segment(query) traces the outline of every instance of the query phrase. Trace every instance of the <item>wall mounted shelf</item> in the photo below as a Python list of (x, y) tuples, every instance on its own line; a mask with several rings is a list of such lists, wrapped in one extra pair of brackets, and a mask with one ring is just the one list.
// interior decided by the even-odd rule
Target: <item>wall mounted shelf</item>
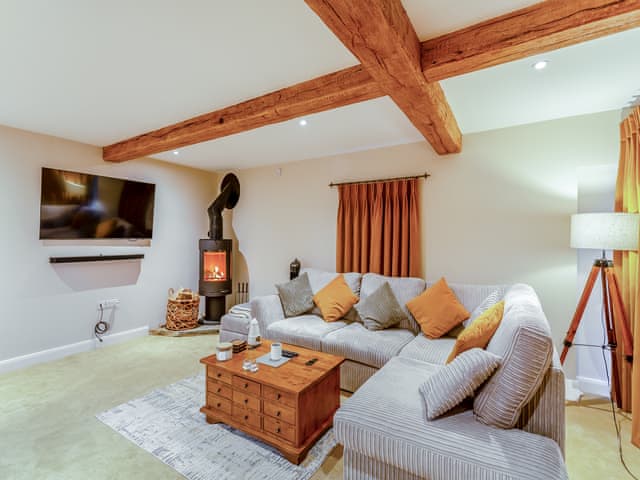
[(90, 262), (113, 261), (118, 261), (142, 259), (144, 258), (144, 254), (129, 254), (127, 255), (109, 255), (87, 256), (61, 257), (50, 257), (49, 261), (53, 264), (66, 263), (83, 263)]

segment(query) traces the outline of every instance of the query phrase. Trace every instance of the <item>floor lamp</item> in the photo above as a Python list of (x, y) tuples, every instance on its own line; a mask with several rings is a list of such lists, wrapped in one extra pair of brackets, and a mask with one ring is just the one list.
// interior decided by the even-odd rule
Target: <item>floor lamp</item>
[(564, 341), (564, 347), (560, 358), (563, 365), (574, 339), (596, 281), (600, 276), (602, 291), (602, 304), (607, 341), (606, 347), (610, 350), (612, 371), (611, 380), (611, 393), (619, 408), (622, 403), (619, 371), (615, 354), (617, 347), (618, 335), (621, 335), (626, 361), (632, 362), (633, 354), (633, 346), (632, 335), (626, 318), (618, 281), (611, 261), (606, 258), (605, 250), (638, 250), (640, 215), (623, 213), (589, 213), (573, 215), (571, 221), (571, 247), (579, 249), (596, 249), (602, 251), (602, 257), (595, 260), (588, 277), (570, 326)]

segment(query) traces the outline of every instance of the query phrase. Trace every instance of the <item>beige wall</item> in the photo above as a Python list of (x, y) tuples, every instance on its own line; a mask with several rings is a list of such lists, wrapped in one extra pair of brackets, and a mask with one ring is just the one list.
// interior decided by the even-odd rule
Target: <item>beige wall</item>
[[(216, 194), (216, 174), (147, 159), (118, 164), (109, 164), (102, 161), (100, 148), (4, 127), (0, 127), (0, 214), (2, 233), (0, 240), (0, 303), (2, 310), (0, 321), (0, 360), (37, 352), (91, 339), (97, 316), (97, 305), (99, 301), (117, 298), (121, 303), (116, 312), (108, 312), (107, 316), (113, 323), (112, 334), (146, 326), (156, 326), (164, 321), (167, 288), (181, 286), (197, 288), (198, 266), (197, 246), (199, 238), (206, 236), (207, 226), (206, 209)], [(148, 247), (124, 245), (113, 246), (114, 242), (84, 241), (43, 242), (38, 240), (41, 166), (67, 169), (146, 181), (157, 184), (153, 240)], [(103, 263), (53, 266), (49, 264), (49, 256), (101, 254), (144, 253), (146, 258), (140, 262)]]
[(281, 176), (277, 175), (276, 166), (240, 171), (242, 195), (233, 219), (239, 245), (248, 265), (252, 296), (274, 292), (273, 284), (288, 279), (288, 263), (297, 256), (304, 265), (334, 270), (337, 199), (337, 191), (327, 186), (330, 182), (416, 174), (427, 171), (432, 175), (422, 186), (422, 220), (425, 276), (432, 280), (444, 275), (450, 282), (487, 283), (525, 282), (534, 286), (539, 294), (559, 345), (575, 307), (576, 293), (576, 252), (569, 248), (569, 217), (577, 208), (577, 166), (616, 162), (618, 154), (618, 132), (619, 112), (608, 112), (464, 136), (463, 153), (439, 158), (425, 142), (280, 165)]

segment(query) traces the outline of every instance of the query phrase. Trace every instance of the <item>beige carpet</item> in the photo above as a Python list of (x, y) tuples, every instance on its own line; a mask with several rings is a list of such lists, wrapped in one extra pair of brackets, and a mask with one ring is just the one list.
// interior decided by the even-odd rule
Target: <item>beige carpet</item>
[[(181, 338), (147, 337), (124, 344), (74, 356), (55, 362), (0, 376), (0, 477), (4, 480), (65, 479), (181, 479), (176, 472), (95, 419), (94, 415), (152, 390), (198, 372), (200, 358), (213, 352), (217, 336)], [(567, 408), (567, 463), (571, 479), (624, 479), (626, 474), (618, 461), (614, 429), (607, 403), (600, 401), (585, 401)], [(342, 451), (338, 446), (313, 479), (342, 479)], [(640, 451), (628, 443), (630, 421), (621, 417), (626, 458), (633, 471), (640, 476)]]

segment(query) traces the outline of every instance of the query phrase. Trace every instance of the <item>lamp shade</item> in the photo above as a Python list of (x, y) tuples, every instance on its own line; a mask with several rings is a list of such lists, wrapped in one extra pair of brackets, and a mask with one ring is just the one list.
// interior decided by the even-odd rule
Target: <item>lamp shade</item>
[(638, 245), (640, 218), (640, 214), (622, 213), (585, 213), (572, 215), (571, 222), (571, 234), (570, 247), (575, 248), (609, 250), (638, 250)]

